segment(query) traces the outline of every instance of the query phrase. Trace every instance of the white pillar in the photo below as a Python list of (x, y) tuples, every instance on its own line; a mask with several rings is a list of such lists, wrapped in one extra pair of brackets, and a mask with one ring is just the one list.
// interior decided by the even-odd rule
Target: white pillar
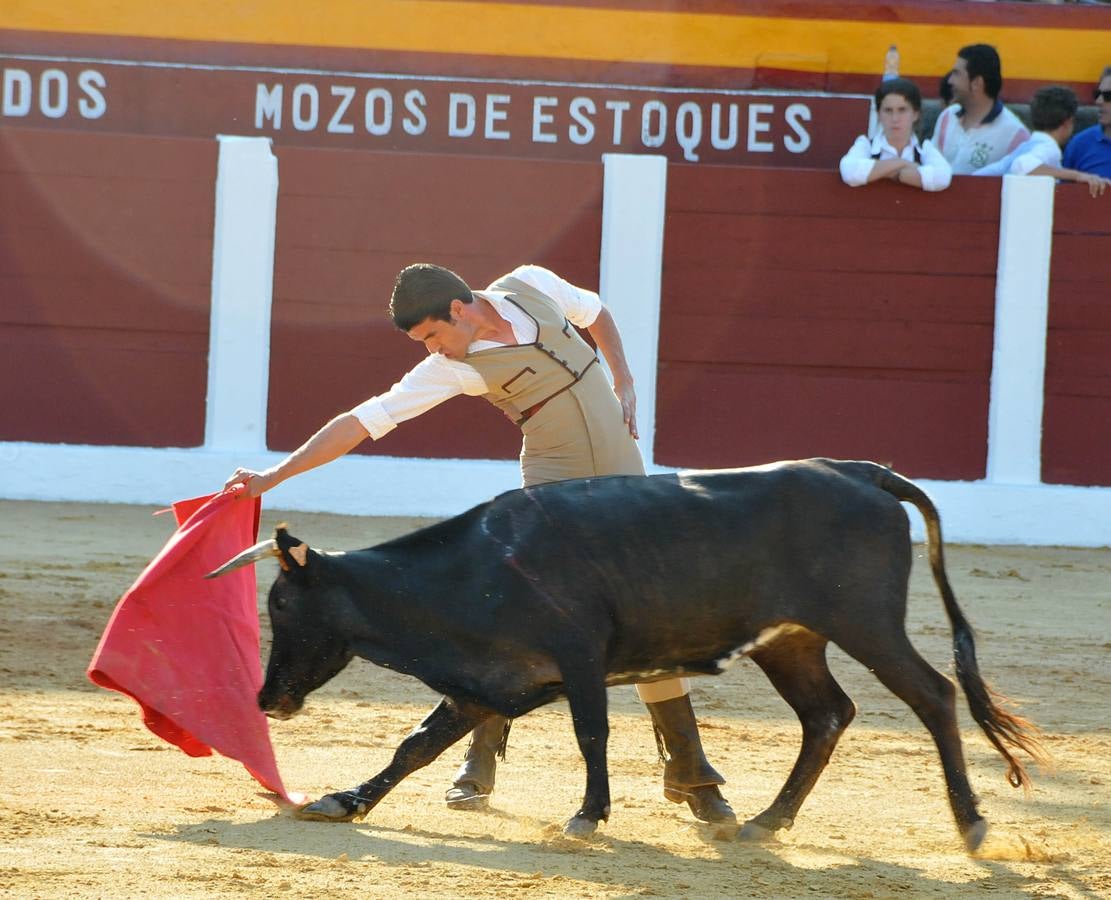
[(277, 165), (268, 138), (220, 136), (216, 197), (205, 440), (206, 450), (255, 451), (265, 449), (272, 289), (278, 180)]
[(656, 383), (666, 189), (667, 161), (662, 156), (604, 154), (603, 214), (600, 269), (600, 294), (619, 325), (637, 396), (637, 420), (641, 452), (650, 466), (654, 460)]
[(989, 408), (987, 470), (987, 482), (1032, 485), (1041, 483), (1041, 447), (1050, 263), (1055, 182), (1052, 178), (1041, 176), (1003, 176), (996, 294), (994, 347)]

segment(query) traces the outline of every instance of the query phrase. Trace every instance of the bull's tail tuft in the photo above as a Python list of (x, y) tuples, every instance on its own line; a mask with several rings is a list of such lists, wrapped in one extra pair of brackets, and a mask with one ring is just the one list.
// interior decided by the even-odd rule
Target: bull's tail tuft
[(1048, 765), (1050, 760), (1039, 740), (1040, 732), (1034, 723), (1006, 709), (1007, 700), (990, 687), (979, 671), (972, 628), (960, 608), (946, 574), (939, 513), (929, 496), (916, 485), (889, 469), (877, 467), (876, 483), (881, 489), (902, 501), (912, 503), (922, 515), (926, 526), (929, 564), (952, 628), (956, 677), (965, 695), (972, 715), (990, 742), (1005, 759), (1009, 767), (1007, 777), (1012, 786), (1029, 789), (1031, 782), (1024, 766), (1011, 752), (1012, 748), (1023, 751), (1041, 765)]

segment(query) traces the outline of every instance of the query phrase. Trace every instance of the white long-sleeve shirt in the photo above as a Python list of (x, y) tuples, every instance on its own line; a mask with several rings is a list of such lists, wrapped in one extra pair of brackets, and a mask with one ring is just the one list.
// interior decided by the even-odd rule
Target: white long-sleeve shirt
[[(415, 366), (386, 392), (368, 399), (350, 411), (376, 440), (393, 430), (400, 422), (416, 417), (459, 393), (478, 397), (490, 391), (485, 381), (475, 368), (463, 361), (449, 359), (439, 354), (431, 354)], [(518, 279), (553, 299), (572, 324), (584, 328), (593, 324), (602, 309), (598, 293), (574, 286), (546, 268), (534, 265), (524, 265), (505, 276)], [(537, 327), (534, 321), (500, 292), (491, 292), (492, 285), (478, 294), (493, 305), (499, 315), (510, 323), (518, 343), (533, 343), (537, 338)], [(491, 341), (475, 341), (467, 349), (472, 352), (504, 345)]]
[(847, 185), (855, 187), (866, 184), (876, 161), (901, 158), (914, 163), (917, 148), (921, 161), (917, 165), (922, 182), (922, 189), (928, 191), (941, 191), (951, 184), (952, 171), (948, 162), (929, 140), (920, 144), (915, 136), (901, 153), (891, 147), (882, 132), (872, 139), (860, 135), (849, 150), (842, 158), (839, 166), (842, 179)]

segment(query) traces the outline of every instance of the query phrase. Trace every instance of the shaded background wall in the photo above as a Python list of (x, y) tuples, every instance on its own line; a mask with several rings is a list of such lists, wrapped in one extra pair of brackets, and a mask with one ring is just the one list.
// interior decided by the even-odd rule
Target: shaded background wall
[(0, 382), (7, 386), (0, 410), (0, 440), (190, 447), (203, 442), (213, 235), (213, 188), (218, 147), (214, 141), (87, 133), (65, 134), (6, 126), (0, 130)]
[[(656, 461), (680, 467), (731, 466), (809, 455), (880, 458), (917, 477), (973, 481), (984, 476), (999, 207), (998, 180), (957, 178), (951, 190), (935, 196), (884, 185), (851, 191), (829, 172), (671, 165), (667, 198), (658, 379)], [(0, 409), (0, 440), (147, 446), (198, 446), (203, 442), (215, 152), (213, 143), (84, 134), (62, 144), (33, 130), (0, 130), (0, 175), (7, 202), (0, 207), (0, 375), (15, 388)], [(385, 388), (423, 353), (390, 325), (383, 312), (395, 272), (407, 263), (425, 258), (456, 267), (479, 286), (523, 261), (544, 264), (585, 285), (597, 286), (602, 165), (571, 162), (438, 157), (287, 148), (278, 151), (280, 169), (267, 444), (274, 450), (290, 450), (328, 417)], [(1045, 481), (1086, 485), (1111, 485), (1106, 453), (1111, 408), (1111, 355), (1105, 352), (1111, 317), (1107, 309), (1109, 216), (1081, 187), (1059, 185), (1051, 289), (1044, 451)], [(461, 398), (361, 449), (363, 453), (422, 457), (513, 458), (519, 447), (518, 431), (480, 400)]]

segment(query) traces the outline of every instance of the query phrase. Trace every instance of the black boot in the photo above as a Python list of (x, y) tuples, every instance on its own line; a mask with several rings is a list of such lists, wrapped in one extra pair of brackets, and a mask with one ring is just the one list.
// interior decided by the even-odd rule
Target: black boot
[(693, 709), (688, 694), (665, 701), (645, 704), (652, 718), (661, 759), (665, 762), (664, 781), (664, 797), (676, 803), (686, 801), (695, 817), (703, 821), (716, 824), (735, 823), (735, 814), (717, 787), (726, 781), (709, 763), (704, 754)]
[(496, 756), (505, 757), (505, 747), (512, 721), (499, 715), (492, 715), (473, 730), (464, 760), (453, 781), (453, 787), (446, 792), (445, 799), (450, 808), (463, 810), (480, 809), (485, 807), (495, 784)]

